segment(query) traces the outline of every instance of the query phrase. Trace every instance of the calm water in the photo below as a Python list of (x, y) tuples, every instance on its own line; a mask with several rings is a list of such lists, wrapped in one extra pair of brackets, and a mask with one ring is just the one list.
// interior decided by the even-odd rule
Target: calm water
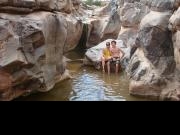
[[(91, 67), (82, 67), (81, 63), (73, 62), (75, 63), (70, 63), (68, 64), (68, 68), (73, 76), (73, 79), (64, 81), (55, 86), (55, 87), (52, 91), (45, 93), (38, 93), (25, 97), (20, 98), (17, 100), (28, 101), (137, 101), (144, 100), (146, 99), (137, 98), (129, 95), (128, 88), (128, 83), (129, 85), (128, 79), (125, 73), (118, 74), (118, 75), (114, 74), (108, 75), (105, 72), (104, 74), (99, 71), (95, 70)], [(82, 58), (82, 55), (75, 53), (70, 53), (67, 57), (72, 58), (72, 57), (75, 59)]]

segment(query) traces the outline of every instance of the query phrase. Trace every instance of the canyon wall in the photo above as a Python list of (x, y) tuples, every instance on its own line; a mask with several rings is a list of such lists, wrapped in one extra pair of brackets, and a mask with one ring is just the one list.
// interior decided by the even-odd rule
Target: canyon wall
[[(115, 23), (109, 28), (113, 30), (116, 29), (116, 31), (111, 33), (109, 29), (110, 36), (105, 37), (111, 39), (111, 38), (123, 41), (123, 48), (126, 54), (124, 59), (126, 60), (124, 65), (127, 73), (129, 77), (130, 81), (129, 91), (131, 95), (137, 96), (148, 97), (156, 99), (169, 100), (180, 100), (180, 57), (180, 14), (180, 0), (115, 0), (118, 8), (114, 13), (118, 15), (114, 20), (121, 20)], [(97, 66), (97, 64), (91, 64), (99, 62), (94, 58), (98, 56), (95, 52), (100, 51), (95, 48), (88, 49), (86, 56), (85, 63), (92, 65)], [(96, 10), (95, 15), (102, 18), (105, 14), (106, 15), (112, 16), (112, 8), (110, 3), (108, 6)], [(98, 38), (97, 42), (100, 42), (103, 36), (104, 31), (97, 32), (103, 25), (98, 23), (95, 34), (94, 34), (96, 38)], [(101, 33), (101, 36), (97, 36), (96, 33)], [(117, 35), (118, 30), (119, 34)]]
[(11, 100), (23, 94), (30, 93), (34, 91), (38, 91), (45, 92), (51, 90), (55, 84), (64, 79), (68, 77), (68, 72), (66, 69), (66, 64), (63, 58), (63, 54), (75, 48), (79, 42), (82, 34), (83, 28), (83, 24), (78, 18), (80, 15), (80, 0), (18, 0), (4, 0), (0, 2), (0, 73), (0, 100)]
[[(121, 15), (122, 27), (126, 27), (121, 30), (119, 35), (119, 39), (123, 40), (127, 47), (131, 46), (131, 51), (129, 64), (127, 68), (127, 72), (129, 76), (130, 80), (130, 94), (133, 95), (147, 97), (157, 98), (161, 97), (163, 100), (168, 99), (174, 99), (179, 100), (177, 95), (173, 93), (179, 93), (179, 83), (173, 78), (178, 78), (179, 60), (179, 32), (178, 28), (179, 24), (179, 9), (178, 9), (180, 2), (179, 0), (133, 0), (129, 1), (123, 0), (121, 8)], [(174, 88), (171, 84), (174, 83)]]

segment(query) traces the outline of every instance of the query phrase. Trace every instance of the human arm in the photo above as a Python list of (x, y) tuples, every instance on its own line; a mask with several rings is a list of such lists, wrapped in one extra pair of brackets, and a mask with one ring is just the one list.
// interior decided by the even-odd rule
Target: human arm
[(122, 56), (119, 57), (122, 58), (125, 56), (124, 50), (123, 52), (120, 48), (120, 53), (122, 53)]

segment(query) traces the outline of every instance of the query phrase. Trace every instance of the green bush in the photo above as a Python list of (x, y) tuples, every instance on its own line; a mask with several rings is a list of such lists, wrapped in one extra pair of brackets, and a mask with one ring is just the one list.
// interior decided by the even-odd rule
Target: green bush
[(85, 3), (86, 4), (92, 6), (92, 5), (101, 6), (101, 1), (99, 0), (86, 0)]
[(100, 6), (101, 6), (101, 1), (97, 0), (93, 2), (93, 5)]

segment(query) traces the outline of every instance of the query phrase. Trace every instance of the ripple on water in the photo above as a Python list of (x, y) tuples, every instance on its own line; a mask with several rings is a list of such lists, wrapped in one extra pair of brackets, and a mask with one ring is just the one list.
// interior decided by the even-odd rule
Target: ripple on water
[(30, 97), (23, 98), (19, 100), (36, 101), (87, 101), (120, 101), (131, 100), (129, 101), (141, 100), (141, 99), (130, 96), (128, 91), (129, 87), (128, 83), (129, 85), (128, 79), (125, 73), (123, 73), (116, 75), (112, 73), (113, 74), (107, 75), (106, 73), (104, 74), (98, 71), (94, 70), (94, 68), (85, 67), (83, 68), (82, 69), (81, 64), (77, 63), (72, 63), (67, 66), (69, 66), (69, 70), (74, 74), (74, 78), (72, 80), (68, 80), (61, 83), (57, 85), (56, 86), (52, 91), (45, 93), (41, 93), (29, 96)]
[(73, 83), (73, 88), (72, 86), (73, 91), (70, 96), (70, 101), (124, 101), (125, 99), (120, 94), (120, 90), (117, 89), (119, 88), (116, 88), (117, 92), (116, 90), (115, 92), (113, 87), (117, 87), (119, 86), (119, 84), (118, 82), (120, 77), (118, 76), (116, 81), (115, 82), (115, 83), (110, 82), (111, 78), (112, 77), (110, 76), (105, 75), (104, 77), (107, 79), (106, 77), (110, 77), (109, 79), (110, 79), (108, 83), (106, 81), (102, 80), (102, 76), (104, 75), (98, 73), (99, 72), (87, 73), (85, 69), (82, 75), (82, 73), (77, 75), (74, 80)]

